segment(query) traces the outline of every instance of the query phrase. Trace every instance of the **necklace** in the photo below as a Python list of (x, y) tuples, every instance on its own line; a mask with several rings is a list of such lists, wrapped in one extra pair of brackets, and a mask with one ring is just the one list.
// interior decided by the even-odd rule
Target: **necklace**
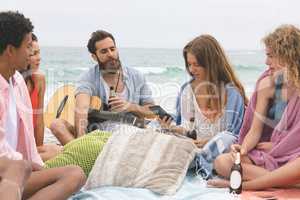
[(115, 88), (115, 93), (117, 93), (117, 89), (118, 87), (121, 74), (120, 70), (119, 72), (117, 82)]

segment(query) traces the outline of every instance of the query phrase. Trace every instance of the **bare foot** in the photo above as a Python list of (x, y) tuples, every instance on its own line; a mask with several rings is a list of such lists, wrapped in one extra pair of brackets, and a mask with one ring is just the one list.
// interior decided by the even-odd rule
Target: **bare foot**
[(222, 179), (212, 179), (207, 181), (207, 186), (210, 187), (225, 188), (230, 186), (230, 182), (228, 180)]

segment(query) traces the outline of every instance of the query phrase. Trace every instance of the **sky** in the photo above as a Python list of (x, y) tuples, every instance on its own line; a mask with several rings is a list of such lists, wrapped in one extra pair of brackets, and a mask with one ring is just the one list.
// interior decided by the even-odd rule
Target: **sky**
[(41, 46), (72, 46), (85, 47), (91, 33), (96, 30), (101, 29), (111, 32), (115, 36), (118, 47), (129, 48), (129, 47), (150, 48), (181, 48), (189, 41), (195, 37), (202, 34), (210, 34), (214, 36), (226, 50), (258, 50), (263, 48), (261, 40), (265, 35), (273, 30), (278, 26), (282, 24), (289, 24), (300, 25), (300, 1), (296, 0), (81, 0), (77, 1), (65, 0), (51, 0), (47, 1), (39, 0), (1, 0), (0, 6), (0, 10), (4, 11), (9, 10), (17, 10), (22, 13), (32, 21), (35, 27), (34, 32), (38, 35)]

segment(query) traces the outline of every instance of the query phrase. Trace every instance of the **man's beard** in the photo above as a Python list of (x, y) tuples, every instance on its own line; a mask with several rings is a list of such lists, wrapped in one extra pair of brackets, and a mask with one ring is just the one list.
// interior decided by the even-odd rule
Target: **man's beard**
[(121, 68), (121, 63), (119, 59), (119, 58), (115, 59), (111, 59), (103, 63), (98, 60), (99, 66), (102, 73), (107, 74), (117, 74), (118, 72)]

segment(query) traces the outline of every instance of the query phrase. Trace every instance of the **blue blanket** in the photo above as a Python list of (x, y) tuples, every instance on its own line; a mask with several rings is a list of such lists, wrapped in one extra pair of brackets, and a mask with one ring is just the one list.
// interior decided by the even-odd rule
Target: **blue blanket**
[(175, 195), (171, 196), (162, 196), (154, 193), (149, 190), (145, 189), (135, 188), (113, 187), (103, 187), (88, 191), (82, 191), (78, 193), (68, 200), (84, 200), (82, 199), (89, 200), (197, 200), (201, 199), (210, 200), (228, 200), (233, 199), (233, 195), (229, 194), (228, 189), (208, 188), (206, 186), (206, 182), (199, 176), (195, 177), (187, 176), (184, 181), (182, 186), (179, 191)]
[[(227, 101), (225, 109), (226, 128), (223, 132), (219, 133), (210, 140), (196, 156), (196, 157), (190, 166), (190, 170), (206, 179), (212, 178), (213, 174), (213, 162), (215, 158), (219, 155), (228, 151), (231, 145), (237, 140), (240, 129), (243, 121), (244, 111), (245, 107), (243, 98), (239, 91), (231, 84), (227, 84), (226, 87), (227, 97)], [(180, 92), (177, 98), (176, 107), (176, 122), (178, 125), (181, 124), (181, 99), (182, 93), (184, 89), (192, 80), (187, 82), (181, 87)]]

